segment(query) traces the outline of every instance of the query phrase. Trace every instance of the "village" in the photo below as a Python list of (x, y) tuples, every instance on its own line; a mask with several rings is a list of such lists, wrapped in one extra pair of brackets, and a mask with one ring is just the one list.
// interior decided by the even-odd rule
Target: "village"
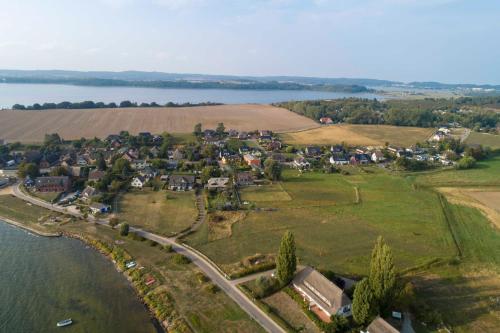
[[(204, 222), (206, 209), (212, 219), (227, 219), (216, 212), (256, 210), (262, 209), (246, 199), (245, 188), (272, 188), (274, 183), (282, 179), (282, 173), (286, 170), (301, 174), (316, 173), (348, 175), (365, 167), (377, 167), (389, 171), (414, 171), (455, 166), (466, 156), (478, 156), (485, 153), (482, 147), (465, 147), (452, 137), (449, 128), (442, 127), (426, 142), (404, 147), (387, 144), (379, 147), (338, 145), (324, 146), (294, 146), (283, 143), (279, 135), (268, 130), (245, 132), (226, 130), (221, 122), (216, 129), (202, 129), (200, 124), (196, 125), (191, 140), (164, 133), (160, 135), (144, 132), (136, 136), (126, 132), (110, 135), (104, 139), (65, 141), (56, 134), (47, 135), (43, 145), (37, 146), (4, 143), (0, 167), (0, 187), (9, 185), (19, 178), (25, 193), (61, 207), (73, 209), (94, 220), (102, 218), (129, 223), (163, 235), (174, 236), (193, 231), (191, 221)], [(349, 318), (352, 314), (353, 280), (335, 277), (332, 281), (311, 266), (302, 266), (290, 280), (293, 290), (288, 290), (291, 296), (308, 302), (308, 309), (318, 321), (320, 327), (346, 325), (342, 320), (339, 324), (337, 316)], [(167, 202), (174, 202), (158, 215), (158, 220), (165, 219), (168, 214), (175, 215), (180, 206), (185, 209), (175, 228), (166, 231), (162, 220), (156, 225), (141, 221), (146, 219), (141, 210), (152, 210), (161, 198), (154, 193), (166, 193)], [(366, 332), (399, 332), (403, 324), (403, 313), (393, 310), (391, 316), (384, 319), (377, 316), (367, 327)], [(260, 289), (271, 283), (269, 277), (263, 276), (244, 288), (253, 299)], [(255, 259), (256, 267), (247, 267), (248, 272), (257, 272), (267, 267), (269, 258)], [(359, 201), (357, 188), (355, 203)], [(132, 213), (126, 214), (127, 206)], [(269, 292), (274, 288), (267, 286)]]

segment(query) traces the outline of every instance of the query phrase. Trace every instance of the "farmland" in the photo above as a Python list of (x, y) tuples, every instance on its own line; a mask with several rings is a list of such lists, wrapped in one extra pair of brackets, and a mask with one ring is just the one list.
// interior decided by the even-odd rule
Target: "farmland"
[(32, 142), (42, 142), (46, 133), (57, 133), (65, 139), (78, 139), (82, 137), (91, 138), (97, 137), (104, 138), (110, 134), (122, 131), (128, 131), (133, 134), (146, 131), (157, 133), (167, 132), (174, 133), (191, 133), (196, 123), (202, 123), (204, 128), (215, 128), (219, 122), (223, 122), (227, 128), (248, 131), (259, 129), (267, 129), (275, 131), (283, 131), (298, 130), (318, 126), (315, 122), (310, 119), (296, 114), (285, 109), (267, 105), (249, 104), (242, 105), (224, 105), (195, 107), (159, 108), (92, 109), (84, 110), (11, 111), (7, 110), (0, 111), (0, 128), (1, 138), (9, 141)]
[(294, 145), (300, 145), (317, 144), (321, 145), (330, 144), (338, 144), (344, 142), (351, 145), (382, 146), (387, 142), (396, 145), (408, 146), (417, 142), (421, 142), (427, 140), (435, 130), (431, 128), (401, 127), (384, 125), (362, 125), (338, 124), (336, 125), (326, 126), (319, 128), (302, 131), (283, 133), (282, 137), (285, 142)]
[(492, 148), (493, 149), (500, 149), (500, 135), (496, 135), (485, 133), (480, 133), (472, 131), (469, 136), (466, 140), (465, 142), (468, 144), (480, 144), (484, 146), (488, 146)]
[[(348, 274), (365, 274), (371, 248), (377, 235), (383, 235), (393, 247), (396, 255), (398, 267), (402, 269), (419, 265), (437, 258), (450, 257), (455, 254), (452, 238), (448, 231), (436, 192), (425, 190), (416, 190), (410, 181), (374, 169), (369, 172), (344, 176), (337, 174), (307, 173), (302, 175), (292, 170), (285, 171), (282, 189), (292, 200), (283, 200), (284, 194), (274, 195), (277, 200), (271, 201), (267, 195), (263, 201), (253, 200), (253, 204), (262, 209), (248, 212), (245, 219), (233, 225), (231, 237), (210, 242), (208, 229), (203, 229), (187, 238), (188, 242), (206, 254), (224, 267), (252, 255), (274, 253), (285, 230), (291, 230), (295, 233), (300, 261), (304, 264), (310, 264)], [(243, 190), (243, 199), (251, 201), (247, 191), (253, 195), (254, 190)], [(360, 200), (356, 202), (355, 188), (359, 188)]]
[(197, 213), (194, 202), (194, 193), (190, 192), (171, 192), (144, 190), (138, 191), (130, 192), (122, 196), (119, 202), (119, 219), (132, 225), (142, 227), (146, 229), (167, 235), (178, 232), (190, 226), (195, 220)]

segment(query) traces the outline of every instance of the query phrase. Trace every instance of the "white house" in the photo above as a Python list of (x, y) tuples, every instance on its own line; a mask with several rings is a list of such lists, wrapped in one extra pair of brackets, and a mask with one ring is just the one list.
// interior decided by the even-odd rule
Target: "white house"
[(311, 267), (305, 267), (304, 269), (297, 273), (292, 282), (294, 287), (309, 303), (311, 307), (313, 306), (318, 308), (322, 311), (329, 317), (333, 315), (339, 315), (347, 317), (351, 315), (351, 301), (348, 296), (344, 293), (342, 289), (337, 286), (320, 273)]
[(376, 151), (371, 154), (371, 160), (376, 163), (382, 162), (386, 160), (385, 156), (384, 155), (381, 151)]
[(138, 177), (134, 177), (131, 183), (131, 186), (135, 188), (140, 188), (141, 190), (147, 181), (147, 179), (146, 178), (141, 176), (136, 176)]
[(349, 163), (349, 161), (343, 153), (336, 153), (331, 156), (330, 159), (330, 163), (333, 165), (348, 165)]

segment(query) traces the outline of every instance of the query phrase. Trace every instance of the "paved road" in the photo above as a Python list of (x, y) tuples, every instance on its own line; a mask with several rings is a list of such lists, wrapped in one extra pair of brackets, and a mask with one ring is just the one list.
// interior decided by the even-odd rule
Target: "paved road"
[[(174, 251), (187, 257), (197, 266), (222, 290), (267, 331), (273, 333), (284, 333), (285, 331), (241, 292), (232, 282), (227, 280), (222, 273), (208, 261), (195, 252), (180, 244), (176, 243), (175, 238), (169, 238), (162, 236), (136, 228), (131, 227), (130, 230), (147, 239), (153, 240), (163, 245), (171, 245)], [(81, 213), (48, 203), (44, 201), (24, 194), (20, 189), (18, 184), (13, 187), (13, 193), (16, 197), (36, 205), (55, 211), (72, 215), (76, 217), (82, 217)], [(104, 225), (108, 225), (108, 221), (101, 219), (94, 222)]]

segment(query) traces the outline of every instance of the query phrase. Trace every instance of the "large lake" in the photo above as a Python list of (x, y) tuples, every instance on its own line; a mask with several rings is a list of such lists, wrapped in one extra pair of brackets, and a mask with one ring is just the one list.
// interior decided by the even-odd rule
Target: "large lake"
[(79, 102), (87, 100), (118, 103), (124, 100), (129, 100), (135, 102), (155, 102), (163, 104), (168, 102), (181, 103), (189, 102), (193, 103), (208, 102), (216, 102), (228, 104), (249, 103), (272, 103), (285, 101), (300, 100), (333, 99), (347, 97), (374, 98), (384, 99), (379, 95), (368, 93), (359, 93), (355, 94), (331, 92), (311, 91), (267, 90), (239, 90), (217, 89), (168, 89), (121, 87), (98, 87), (63, 85), (45, 84), (10, 84), (0, 83), (0, 108), (9, 108), (16, 103), (20, 104), (29, 105), (36, 103), (69, 101), (74, 102)]
[[(16, 333), (21, 332), (88, 332), (96, 333), (121, 332), (156, 332), (155, 328), (146, 310), (136, 297), (124, 276), (117, 272), (111, 263), (95, 251), (79, 241), (62, 237), (58, 238), (48, 238), (36, 236), (0, 221), (0, 332)], [(56, 327), (57, 321), (71, 317), (75, 323), (63, 329)]]

